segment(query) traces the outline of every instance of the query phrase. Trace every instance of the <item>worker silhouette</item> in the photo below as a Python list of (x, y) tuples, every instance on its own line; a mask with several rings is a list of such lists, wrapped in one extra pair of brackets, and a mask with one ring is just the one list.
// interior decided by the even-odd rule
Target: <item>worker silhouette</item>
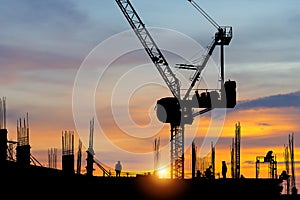
[(205, 171), (205, 177), (209, 179), (212, 179), (213, 177), (212, 165), (210, 165)]
[(264, 162), (270, 162), (274, 161), (274, 157), (273, 154), (272, 156), (273, 152), (271, 149), (270, 151), (268, 151), (264, 159)]
[(120, 177), (121, 172), (122, 168), (121, 162), (120, 161), (116, 161), (118, 162), (115, 164), (115, 167), (116, 177)]
[(290, 176), (290, 174), (289, 176), (286, 170), (283, 170), (279, 177), (279, 179), (284, 180), (288, 180)]
[(225, 161), (222, 161), (222, 176), (225, 180), (226, 178), (227, 170), (227, 166)]
[(200, 178), (201, 177), (201, 173), (200, 170), (197, 170), (196, 175), (197, 178)]

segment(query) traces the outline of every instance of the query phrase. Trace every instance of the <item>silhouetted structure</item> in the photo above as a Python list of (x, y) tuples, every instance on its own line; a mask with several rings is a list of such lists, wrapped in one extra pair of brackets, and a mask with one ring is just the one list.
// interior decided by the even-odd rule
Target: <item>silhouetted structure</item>
[(276, 156), (273, 156), (273, 151), (271, 150), (267, 152), (266, 156), (257, 156), (256, 159), (256, 178), (258, 178), (260, 173), (260, 165), (264, 163), (267, 163), (268, 165), (268, 174), (269, 178), (276, 179), (277, 179), (277, 165)]
[[(95, 193), (85, 191), (96, 191), (100, 193), (106, 193), (121, 194), (123, 198), (150, 200), (155, 199), (170, 199), (174, 200), (191, 199), (204, 194), (209, 194), (209, 197), (213, 199), (221, 196), (224, 198), (239, 198), (246, 197), (253, 199), (260, 197), (266, 197), (273, 200), (285, 200), (289, 198), (281, 198), (280, 193), (282, 189), (279, 184), (282, 184), (282, 179), (254, 179), (250, 178), (242, 179), (205, 179), (207, 178), (174, 180), (168, 179), (159, 179), (155, 176), (143, 175), (136, 175), (136, 177), (125, 177), (119, 178), (92, 176), (87, 176), (86, 174), (74, 173), (73, 146), (74, 136), (72, 131), (66, 131), (62, 133), (63, 169), (50, 168), (51, 164), (47, 167), (34, 165), (33, 160), (28, 166), (19, 164), (13, 159), (8, 159), (4, 154), (0, 158), (2, 159), (7, 158), (6, 160), (1, 160), (0, 165), (0, 171), (1, 191), (0, 197), (3, 198), (13, 194), (14, 198), (21, 199), (32, 195), (31, 191), (38, 191), (39, 193), (47, 195), (47, 198), (54, 199), (58, 197), (75, 198), (94, 198)], [(6, 153), (7, 143), (14, 144), (16, 143), (7, 140), (7, 129), (0, 129), (0, 149), (2, 154)], [(49, 153), (51, 162), (56, 163), (56, 149), (52, 149), (52, 153)], [(30, 132), (27, 130), (28, 124), (24, 119), (26, 125), (18, 127), (19, 131), (25, 130), (25, 136)], [(95, 160), (96, 165), (104, 165), (99, 161)], [(210, 164), (214, 156), (210, 155)], [(29, 141), (29, 137), (26, 137), (25, 141)], [(212, 152), (215, 150), (212, 144)], [(66, 186), (72, 190), (66, 190)], [(109, 174), (106, 169), (102, 166), (105, 171)], [(26, 158), (29, 157), (27, 153)], [(300, 196), (297, 195), (295, 199)]]
[(30, 148), (31, 148), (29, 144), (29, 131), (28, 112), (26, 115), (26, 120), (24, 117), (23, 122), (23, 127), (21, 117), (17, 123), (17, 139), (16, 156), (16, 160), (19, 165), (24, 166), (29, 166), (30, 164), (30, 155), (31, 157)]
[(211, 143), (211, 161), (212, 165), (211, 163), (212, 167), (212, 175), (214, 179), (215, 177), (215, 173), (216, 175), (215, 170), (215, 147), (212, 141)]
[(82, 151), (82, 142), (79, 138), (78, 142), (78, 146), (77, 159), (77, 164), (76, 173), (79, 174), (81, 173), (81, 165)]
[(101, 171), (102, 169), (103, 175), (103, 176), (107, 176), (108, 177), (112, 176), (112, 174), (109, 168), (110, 167), (105, 166), (103, 163), (98, 160), (94, 158), (94, 162), (98, 167)]
[(8, 132), (6, 128), (6, 98), (4, 97), (1, 99), (0, 97), (0, 164), (4, 163), (6, 161), (7, 157), (7, 136)]
[(7, 159), (11, 161), (15, 161), (16, 160), (15, 157), (15, 151), (17, 143), (16, 141), (7, 141), (8, 145), (7, 153), (8, 155), (7, 154)]
[(160, 144), (160, 138), (155, 138), (154, 143), (154, 148), (153, 146), (154, 150), (154, 176), (157, 176), (159, 164), (160, 158), (160, 148), (159, 150)]
[(91, 121), (90, 119), (90, 129), (89, 142), (89, 146), (86, 152), (87, 153), (86, 164), (87, 162), (86, 168), (86, 172), (87, 176), (93, 176), (94, 166), (93, 168), (94, 160), (94, 155), (95, 155), (93, 147), (93, 143), (94, 127), (94, 117)]
[(232, 178), (237, 179), (241, 178), (240, 177), (240, 153), (241, 135), (241, 126), (239, 121), (235, 126), (235, 137), (233, 138), (231, 150), (231, 174)]
[(57, 169), (57, 148), (52, 148), (48, 149), (48, 167), (53, 169)]
[(7, 129), (0, 129), (0, 165), (6, 161), (7, 159), (7, 136), (8, 132)]
[[(217, 198), (221, 196), (224, 198), (238, 198), (245, 197), (252, 198), (265, 196), (271, 199), (281, 199), (280, 196), (281, 189), (278, 185), (281, 183), (281, 179), (253, 179), (249, 178), (245, 179), (192, 179), (173, 180), (167, 179), (159, 179), (152, 176), (142, 176), (118, 178), (92, 176), (88, 176), (81, 174), (73, 173), (72, 175), (66, 174), (63, 170), (46, 167), (31, 165), (24, 167), (12, 161), (6, 160), (5, 164), (0, 164), (0, 179), (3, 184), (1, 187), (1, 195), (14, 194), (14, 198), (23, 198), (27, 195), (33, 195), (29, 191), (34, 190), (47, 195), (48, 198), (57, 198), (59, 194), (61, 197), (76, 198), (80, 197), (85, 198), (94, 198), (94, 192), (85, 192), (88, 191), (96, 191), (100, 193), (121, 194), (123, 198), (138, 199), (169, 199), (176, 200), (191, 199), (204, 194), (209, 194), (210, 198)], [(52, 189), (55, 185), (55, 190)]]
[(7, 147), (8, 147), (7, 143), (8, 141), (7, 136), (8, 132), (6, 128), (6, 98), (4, 97), (1, 99), (0, 97), (0, 164), (5, 162), (7, 158)]
[(75, 173), (74, 168), (74, 131), (63, 131), (62, 134), (62, 169), (64, 173), (68, 175), (72, 175)]
[(94, 151), (93, 146), (94, 126), (94, 119), (93, 117), (90, 121), (90, 127), (89, 142), (89, 146), (86, 152), (87, 153), (86, 164), (87, 162), (86, 169), (86, 175), (89, 176), (93, 176), (94, 168), (94, 162), (101, 171), (102, 169), (103, 175), (104, 176), (111, 176), (111, 172), (103, 167), (103, 164), (93, 156), (95, 155)]
[(195, 159), (195, 168), (197, 172), (197, 177), (205, 177), (205, 172), (209, 167), (212, 173), (212, 177), (215, 178), (215, 147), (212, 142), (211, 144), (211, 149), (210, 153), (204, 156), (197, 158), (196, 153), (196, 146), (195, 146), (192, 148), (195, 155), (195, 156), (196, 157), (191, 159)]
[(285, 145), (284, 151), (284, 155), (286, 168), (281, 174), (279, 178), (280, 178), (285, 182), (286, 188), (286, 193), (289, 194), (295, 195), (298, 191), (296, 187), (295, 171), (294, 152), (294, 133), (288, 135), (288, 145)]
[[(192, 143), (192, 178), (195, 178), (196, 166), (196, 160), (197, 162), (196, 153), (196, 148), (194, 140)], [(198, 173), (197, 177), (200, 177), (200, 169)]]
[(0, 129), (6, 129), (6, 97), (2, 97), (2, 100), (0, 97)]
[(291, 166), (291, 193), (292, 195), (296, 195), (298, 191), (296, 187), (295, 169), (294, 152), (294, 133), (290, 135), (289, 136), (289, 147)]

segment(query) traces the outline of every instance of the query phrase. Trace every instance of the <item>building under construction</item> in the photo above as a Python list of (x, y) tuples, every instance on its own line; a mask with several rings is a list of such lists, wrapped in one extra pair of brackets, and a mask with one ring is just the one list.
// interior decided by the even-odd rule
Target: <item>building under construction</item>
[[(90, 122), (90, 141), (86, 156), (86, 173), (81, 173), (81, 159), (82, 155), (80, 142), (79, 142), (77, 158), (77, 168), (75, 171), (74, 146), (74, 131), (62, 131), (62, 155), (61, 159), (62, 163), (62, 169), (58, 169), (56, 165), (57, 161), (57, 148), (50, 148), (48, 151), (48, 157), (49, 165), (45, 167), (38, 162), (31, 153), (30, 140), (30, 135), (28, 113), (24, 119), (19, 119), (17, 123), (17, 141), (8, 141), (8, 132), (5, 125), (6, 118), (5, 113), (5, 99), (1, 106), (0, 153), (0, 168), (1, 196), (13, 195), (20, 198), (29, 198), (34, 194), (40, 193), (47, 196), (47, 198), (57, 198), (61, 195), (65, 197), (74, 198), (94, 197), (95, 193), (100, 194), (115, 194), (120, 195), (124, 198), (157, 199), (187, 199), (209, 195), (212, 198), (221, 196), (226, 198), (263, 197), (267, 197), (271, 199), (283, 199), (281, 192), (283, 179), (275, 177), (269, 178), (249, 178), (243, 179), (238, 176), (224, 179), (214, 177), (210, 179), (203, 177), (194, 176), (193, 178), (177, 179), (161, 179), (151, 174), (131, 176), (126, 176), (116, 177), (98, 160), (94, 159), (93, 144), (93, 138), (94, 124), (92, 119)], [(238, 166), (237, 158), (240, 154), (236, 153), (239, 148), (240, 125), (238, 124), (236, 130), (235, 150), (234, 169)], [(157, 139), (154, 146), (155, 152), (155, 160), (154, 164), (156, 168), (159, 159), (159, 139)], [(103, 171), (103, 176), (97, 176), (93, 175), (94, 165)], [(212, 152), (209, 163), (214, 166), (214, 157), (215, 151), (213, 143), (212, 145)], [(16, 154), (14, 157), (10, 147), (13, 143)], [(193, 169), (200, 169), (196, 164)]]

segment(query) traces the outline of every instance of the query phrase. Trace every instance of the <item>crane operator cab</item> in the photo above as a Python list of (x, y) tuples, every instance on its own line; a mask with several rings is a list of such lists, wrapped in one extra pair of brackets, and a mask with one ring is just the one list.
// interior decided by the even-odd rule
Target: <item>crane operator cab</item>
[(215, 40), (217, 45), (229, 45), (230, 42), (232, 38), (232, 27), (230, 26), (222, 26), (218, 28), (218, 32), (215, 33)]

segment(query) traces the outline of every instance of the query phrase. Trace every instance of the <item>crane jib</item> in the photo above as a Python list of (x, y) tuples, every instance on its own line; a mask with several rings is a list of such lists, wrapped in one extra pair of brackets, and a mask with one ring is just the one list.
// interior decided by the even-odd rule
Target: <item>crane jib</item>
[(163, 79), (174, 96), (175, 97), (180, 99), (180, 82), (170, 68), (167, 61), (156, 44), (154, 40), (147, 29), (135, 10), (129, 0), (116, 0), (117, 3), (130, 25), (143, 46), (145, 50), (158, 70)]

